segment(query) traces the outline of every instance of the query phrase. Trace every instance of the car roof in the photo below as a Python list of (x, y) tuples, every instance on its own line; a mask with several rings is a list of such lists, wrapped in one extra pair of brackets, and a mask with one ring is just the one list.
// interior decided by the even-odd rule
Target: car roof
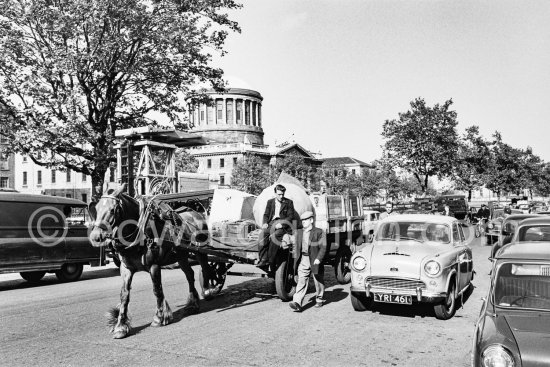
[(458, 220), (453, 217), (440, 215), (424, 214), (397, 214), (395, 215), (390, 215), (383, 219), (382, 222), (408, 222), (406, 221), (415, 222), (437, 223), (446, 224), (450, 224)]
[(24, 193), (8, 192), (0, 192), (0, 202), (26, 202), (37, 203), (52, 204), (71, 205), (75, 205), (84, 206), (87, 204), (82, 201), (75, 199), (56, 196), (42, 195)]
[(550, 225), (550, 216), (540, 216), (538, 217), (528, 218), (521, 221), (520, 226), (531, 225), (529, 226), (536, 225)]
[(530, 218), (540, 217), (542, 215), (536, 214), (530, 214), (524, 213), (526, 214), (512, 214), (505, 218), (505, 221), (509, 221), (513, 220), (520, 221), (525, 219)]
[(545, 242), (538, 241), (534, 242), (527, 242), (513, 243), (503, 246), (496, 257), (496, 259), (510, 259), (533, 260), (539, 260), (550, 261), (550, 252), (549, 250), (550, 242)]

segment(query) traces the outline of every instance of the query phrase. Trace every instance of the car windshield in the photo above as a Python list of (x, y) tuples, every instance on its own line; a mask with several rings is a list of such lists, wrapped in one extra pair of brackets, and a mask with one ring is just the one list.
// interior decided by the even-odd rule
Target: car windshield
[(505, 263), (500, 266), (495, 279), (493, 292), (495, 305), (501, 307), (519, 308), (540, 309), (550, 311), (550, 263), (543, 264), (523, 263)]
[(450, 243), (450, 229), (448, 225), (436, 223), (414, 222), (403, 222), (388, 222), (381, 225), (377, 232), (377, 241), (408, 241), (440, 243)]
[(545, 241), (550, 241), (550, 225), (538, 225), (534, 226), (526, 226), (520, 227), (517, 238), (517, 242)]

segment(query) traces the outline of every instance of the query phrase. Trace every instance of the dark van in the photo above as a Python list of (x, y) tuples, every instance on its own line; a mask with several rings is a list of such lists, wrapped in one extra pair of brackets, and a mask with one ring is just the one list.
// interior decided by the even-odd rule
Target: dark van
[(105, 264), (103, 249), (92, 246), (88, 238), (88, 225), (91, 221), (85, 202), (74, 199), (42, 195), (37, 195), (9, 192), (0, 192), (0, 273), (19, 272), (24, 279), (31, 282), (37, 282), (44, 276), (46, 272), (55, 273), (58, 279), (65, 282), (79, 279), (83, 270), (83, 265), (99, 266)]
[(465, 219), (467, 212), (468, 214), (469, 207), (468, 202), (465, 195), (442, 195), (435, 198), (435, 202), (436, 210), (440, 212), (444, 211), (444, 205), (448, 203), (450, 211), (454, 213), (455, 218), (461, 220)]

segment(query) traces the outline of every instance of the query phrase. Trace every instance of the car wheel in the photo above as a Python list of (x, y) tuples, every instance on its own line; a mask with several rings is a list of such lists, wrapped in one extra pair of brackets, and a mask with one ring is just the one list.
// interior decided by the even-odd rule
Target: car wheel
[(293, 268), (294, 267), (293, 263), (292, 258), (287, 258), (282, 261), (277, 268), (275, 275), (275, 286), (277, 294), (282, 301), (286, 302), (291, 301), (296, 290), (296, 285)]
[(41, 280), (44, 276), (46, 272), (44, 271), (32, 271), (28, 272), (21, 272), (20, 274), (23, 279), (31, 283), (35, 283)]
[(56, 276), (60, 281), (65, 282), (70, 282), (78, 280), (81, 276), (83, 271), (83, 265), (81, 264), (68, 263), (63, 265), (61, 269), (55, 272)]
[(443, 320), (447, 320), (453, 317), (456, 311), (456, 285), (454, 279), (452, 279), (445, 300), (441, 303), (434, 306), (435, 315), (437, 319)]
[(363, 293), (360, 293), (350, 292), (350, 297), (352, 305), (355, 311), (365, 311), (371, 307), (372, 303), (372, 299), (368, 297)]
[(349, 265), (351, 258), (351, 251), (348, 247), (344, 247), (337, 253), (335, 261), (335, 273), (337, 280), (339, 284), (348, 284), (351, 280), (351, 271)]

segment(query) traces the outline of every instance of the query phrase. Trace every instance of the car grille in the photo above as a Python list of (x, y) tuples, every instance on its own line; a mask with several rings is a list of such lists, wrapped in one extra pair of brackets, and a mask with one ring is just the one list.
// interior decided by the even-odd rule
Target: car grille
[(368, 282), (372, 287), (381, 288), (402, 289), (406, 289), (415, 290), (419, 287), (423, 289), (427, 288), (424, 282), (418, 280), (404, 279), (395, 278), (377, 277), (370, 277), (365, 280), (366, 284)]

